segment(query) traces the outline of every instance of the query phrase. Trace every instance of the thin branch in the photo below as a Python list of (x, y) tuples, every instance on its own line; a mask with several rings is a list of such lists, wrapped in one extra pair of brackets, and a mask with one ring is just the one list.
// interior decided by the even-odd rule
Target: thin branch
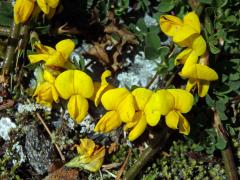
[[(41, 122), (46, 130), (50, 137), (51, 139), (52, 135), (52, 134), (45, 122), (39, 113), (36, 113), (37, 117)], [(55, 143), (54, 144), (60, 156), (62, 161), (65, 162), (65, 158), (61, 151), (59, 146)]]
[(153, 83), (157, 78), (159, 75), (157, 71), (154, 76), (148, 83), (145, 88), (149, 89)]
[(3, 67), (2, 72), (3, 75), (7, 75), (9, 74), (9, 70), (14, 60), (16, 54), (15, 51), (16, 48), (19, 35), (20, 25), (17, 25), (13, 22), (11, 29), (8, 45), (6, 51), (6, 53)]
[(138, 159), (134, 164), (127, 172), (124, 178), (124, 180), (130, 180), (135, 179), (135, 178), (146, 164), (152, 159), (155, 154), (164, 148), (172, 133), (168, 130), (170, 129), (166, 127), (164, 127), (162, 131), (157, 133), (153, 134), (152, 144), (142, 153)]
[(120, 180), (121, 177), (124, 171), (124, 169), (125, 169), (130, 157), (132, 153), (130, 149), (129, 148), (128, 154), (123, 164), (117, 174), (117, 178), (116, 176), (115, 180)]
[(234, 159), (230, 144), (228, 137), (228, 134), (226, 130), (223, 125), (222, 126), (221, 120), (217, 111), (214, 111), (214, 122), (213, 127), (214, 127), (216, 131), (218, 136), (226, 140), (227, 142), (227, 146), (225, 149), (221, 150), (222, 157), (224, 162), (225, 170), (225, 171), (227, 175), (229, 180), (236, 180), (238, 179), (237, 170), (236, 166), (234, 162)]

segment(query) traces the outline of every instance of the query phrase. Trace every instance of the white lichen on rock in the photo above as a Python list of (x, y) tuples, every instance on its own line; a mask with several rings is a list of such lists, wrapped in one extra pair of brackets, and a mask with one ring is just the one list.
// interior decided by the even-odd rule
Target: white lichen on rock
[(29, 112), (33, 112), (37, 110), (38, 109), (42, 109), (46, 111), (51, 111), (51, 109), (45, 106), (43, 106), (39, 104), (34, 103), (24, 104), (19, 103), (17, 106), (17, 111), (20, 113)]
[[(138, 86), (145, 87), (148, 83), (152, 79), (156, 72), (157, 64), (156, 62), (160, 62), (160, 59), (153, 60), (149, 60), (145, 58), (145, 56), (143, 52), (141, 52), (135, 56), (134, 61), (129, 67), (129, 68), (125, 73), (124, 71), (118, 74), (117, 79), (119, 82), (119, 87), (131, 87), (134, 85)], [(153, 88), (157, 86), (157, 79), (152, 85), (151, 87)]]
[(16, 124), (12, 122), (10, 118), (6, 117), (2, 117), (0, 120), (0, 135), (3, 139), (7, 141), (8, 140), (10, 140), (9, 133), (11, 130), (12, 129), (16, 128)]

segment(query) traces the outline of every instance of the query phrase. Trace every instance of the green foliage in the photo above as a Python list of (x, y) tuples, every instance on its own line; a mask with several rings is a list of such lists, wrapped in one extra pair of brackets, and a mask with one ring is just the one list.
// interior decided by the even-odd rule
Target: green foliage
[(13, 10), (11, 2), (3, 1), (1, 1), (0, 4), (0, 25), (3, 26), (10, 26), (12, 23), (13, 14)]

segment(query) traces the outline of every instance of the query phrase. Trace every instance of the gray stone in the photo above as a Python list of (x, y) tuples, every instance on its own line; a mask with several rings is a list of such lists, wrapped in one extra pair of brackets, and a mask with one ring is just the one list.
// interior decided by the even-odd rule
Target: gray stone
[(49, 166), (56, 156), (55, 154), (54, 147), (51, 142), (52, 141), (48, 140), (42, 132), (40, 132), (36, 126), (29, 126), (29, 130), (26, 135), (26, 139), (25, 144), (26, 155), (30, 164), (33, 168), (38, 174), (42, 175), (47, 172)]

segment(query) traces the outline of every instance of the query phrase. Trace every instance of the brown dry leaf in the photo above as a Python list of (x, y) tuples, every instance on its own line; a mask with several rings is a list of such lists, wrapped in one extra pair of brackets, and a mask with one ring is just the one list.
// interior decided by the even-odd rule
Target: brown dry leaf
[(90, 49), (87, 53), (88, 55), (96, 57), (103, 65), (106, 65), (110, 63), (110, 61), (107, 53), (105, 49), (105, 43), (101, 43), (95, 42), (93, 45), (92, 49), (91, 47)]
[(8, 109), (9, 108), (13, 106), (14, 105), (14, 101), (10, 99), (9, 99), (5, 101), (2, 102), (4, 103), (0, 103), (0, 110)]
[(122, 163), (114, 163), (110, 164), (102, 165), (102, 170), (110, 170), (117, 167), (121, 166)]
[(79, 174), (78, 170), (74, 169), (69, 169), (63, 166), (62, 168), (61, 166), (61, 168), (57, 170), (52, 173), (51, 173), (42, 180), (78, 180), (79, 178)]
[(117, 151), (119, 147), (120, 146), (116, 143), (115, 142), (111, 143), (109, 148), (108, 149), (108, 153), (111, 154)]

